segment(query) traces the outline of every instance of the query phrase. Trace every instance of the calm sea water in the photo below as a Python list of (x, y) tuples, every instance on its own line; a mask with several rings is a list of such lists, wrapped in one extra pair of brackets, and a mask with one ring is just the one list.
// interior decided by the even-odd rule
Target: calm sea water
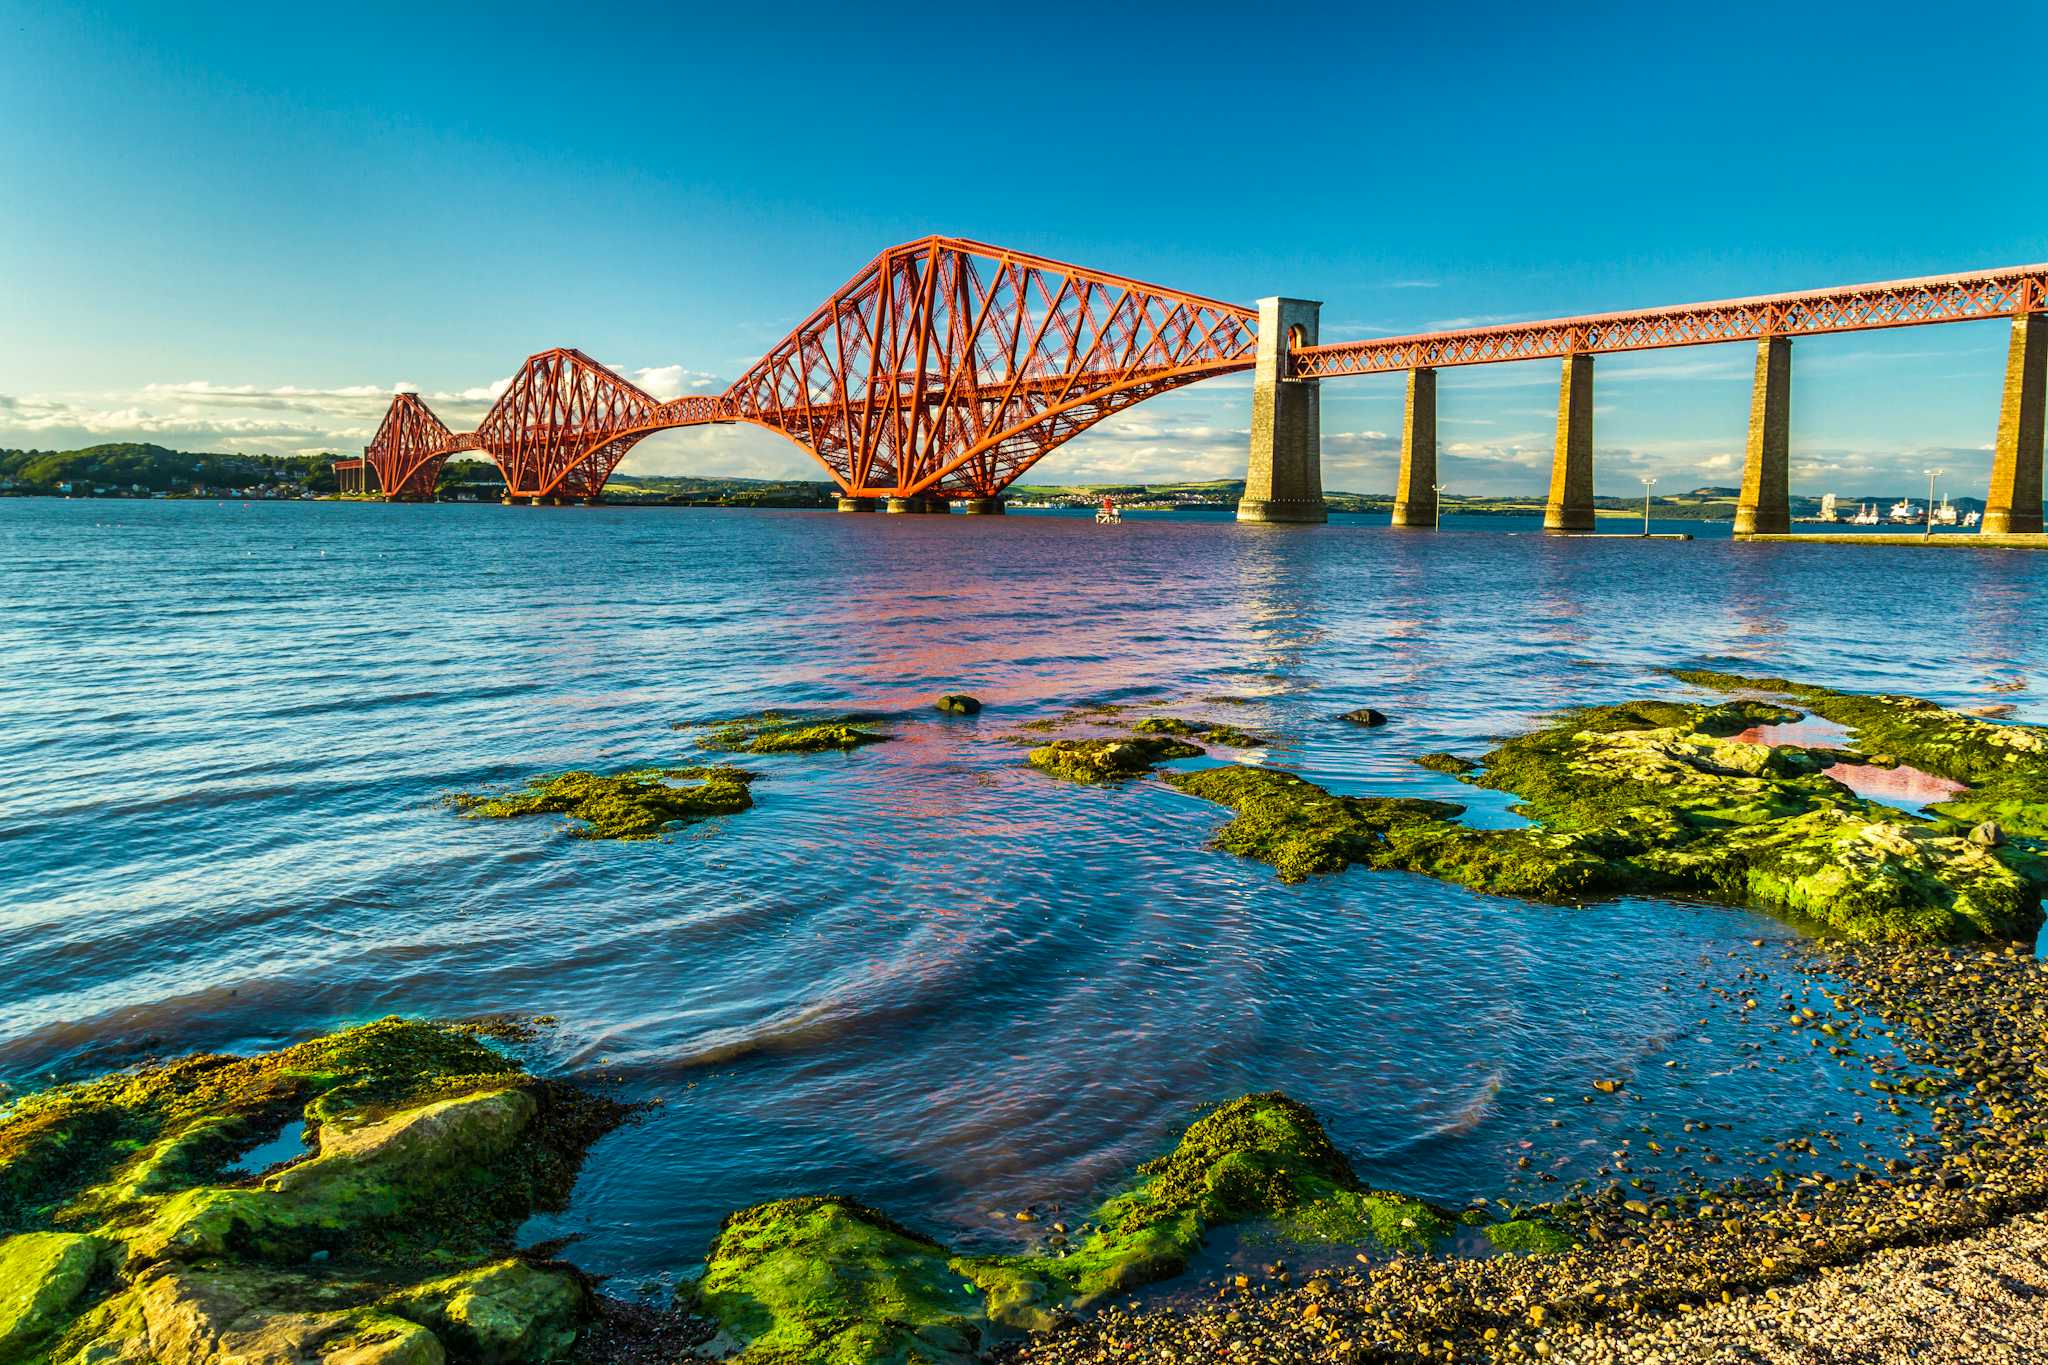
[[(1369, 1180), (1441, 1199), (1550, 1193), (1633, 1144), (1632, 1172), (1659, 1176), (1713, 1145), (1733, 1161), (1868, 1106), (1863, 1074), (1771, 1038), (1790, 928), (1740, 911), (1645, 901), (1572, 909), (1488, 899), (1411, 876), (1354, 872), (1296, 887), (1203, 846), (1221, 814), (1156, 783), (1087, 791), (1041, 779), (1002, 738), (1016, 722), (1092, 701), (1235, 694), (1259, 700), (1221, 713), (1282, 737), (1263, 757), (1339, 789), (1468, 798), (1480, 823), (1510, 821), (1501, 804), (1408, 763), (1432, 748), (1475, 752), (1559, 705), (1673, 691), (1658, 666), (1702, 659), (2048, 717), (2048, 559), (2017, 553), (1548, 539), (1496, 517), (1408, 535), (1359, 521), (1307, 532), (1183, 518), (894, 518), (770, 512), (0, 500), (0, 1081), (21, 1088), (183, 1049), (264, 1047), (381, 1014), (549, 1013), (560, 1019), (532, 1060), (663, 1105), (596, 1149), (570, 1210), (532, 1232), (584, 1236), (571, 1255), (629, 1289), (692, 1265), (724, 1212), (765, 1197), (828, 1190), (854, 1194), (938, 1233), (989, 1246), (1021, 1235), (990, 1212), (1088, 1201), (1169, 1142), (1199, 1103), (1275, 1086), (1313, 1103)], [(551, 821), (459, 822), (436, 799), (554, 769), (675, 760), (687, 746), (671, 722), (766, 707), (855, 707), (890, 713), (899, 741), (847, 755), (760, 759), (756, 809), (664, 843), (610, 844), (567, 839)], [(1684, 1118), (1723, 1124), (1682, 1158), (1642, 1148)], [(929, 701), (958, 687), (989, 703), (975, 719), (940, 717)], [(1394, 718), (1371, 732), (1332, 719), (1365, 703)], [(1598, 1077), (1628, 1077), (1625, 1097), (1584, 1101)]]

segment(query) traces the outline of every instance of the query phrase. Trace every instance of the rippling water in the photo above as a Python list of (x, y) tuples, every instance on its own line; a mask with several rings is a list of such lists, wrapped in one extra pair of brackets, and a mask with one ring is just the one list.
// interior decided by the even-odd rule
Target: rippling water
[[(766, 1197), (827, 1189), (856, 1195), (938, 1232), (991, 1245), (1016, 1235), (988, 1215), (1032, 1200), (1081, 1205), (1168, 1143), (1199, 1103), (1275, 1086), (1312, 1102), (1369, 1180), (1454, 1202), (1590, 1173), (1633, 1138), (1638, 1173), (1684, 1162), (1642, 1152), (1642, 1130), (1698, 1118), (1732, 1154), (1837, 1121), (1867, 1102), (1860, 1072), (1763, 1048), (1739, 997), (1790, 990), (1779, 923), (1736, 911), (1638, 900), (1578, 910), (1489, 899), (1407, 875), (1353, 872), (1296, 887), (1202, 846), (1221, 813), (1156, 783), (1098, 792), (1047, 782), (1000, 739), (1016, 722), (1089, 701), (1230, 694), (1259, 698), (1221, 713), (1283, 736), (1265, 758), (1331, 786), (1468, 800), (1476, 822), (1506, 823), (1504, 804), (1407, 762), (1432, 748), (1474, 753), (1558, 705), (1672, 691), (1657, 666), (1702, 659), (2048, 717), (2048, 559), (2018, 553), (1546, 539), (1502, 518), (1407, 535), (1360, 522), (1307, 532), (1192, 519), (893, 518), (769, 512), (56, 501), (0, 500), (0, 1080), (21, 1087), (185, 1048), (265, 1046), (390, 1012), (447, 1016), (506, 1011), (559, 1016), (534, 1061), (664, 1104), (596, 1149), (570, 1210), (533, 1231), (585, 1234), (573, 1257), (629, 1286), (691, 1265), (725, 1211)], [(759, 759), (755, 810), (664, 843), (572, 841), (548, 821), (458, 822), (435, 798), (555, 769), (668, 760), (684, 750), (671, 722), (760, 708), (846, 705), (892, 713), (899, 741), (846, 755)], [(940, 717), (929, 700), (958, 687), (989, 703), (978, 718)], [(1375, 732), (1332, 722), (1362, 703), (1394, 717)], [(1625, 1098), (1584, 1103), (1595, 1077), (1630, 1077)]]

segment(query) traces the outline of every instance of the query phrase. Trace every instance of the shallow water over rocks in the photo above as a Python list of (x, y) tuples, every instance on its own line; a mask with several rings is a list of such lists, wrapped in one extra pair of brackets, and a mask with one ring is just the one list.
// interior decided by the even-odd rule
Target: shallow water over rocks
[[(1458, 1205), (1475, 1196), (1538, 1197), (1624, 1157), (1632, 1176), (1665, 1180), (1714, 1149), (1727, 1163), (1863, 1112), (1856, 1141), (1889, 1142), (1862, 1071), (1772, 1034), (1781, 991), (1812, 1000), (1781, 954), (1794, 929), (1741, 911), (1634, 900), (1579, 909), (1501, 902), (1420, 878), (1352, 872), (1295, 886), (1202, 846), (1222, 813), (1156, 783), (1075, 789), (1025, 767), (1014, 727), (1089, 701), (1154, 699), (1277, 737), (1252, 755), (1333, 788), (1464, 801), (1475, 824), (1511, 821), (1502, 800), (1408, 761), (1433, 749), (1476, 755), (1554, 706), (1683, 692), (1655, 669), (1693, 660), (2044, 716), (2048, 560), (2019, 553), (1544, 539), (1489, 518), (1435, 537), (1359, 523), (1308, 533), (1211, 521), (837, 517), (802, 513), (0, 500), (0, 748), (16, 778), (0, 790), (0, 1081), (19, 1088), (181, 1049), (269, 1045), (384, 1013), (556, 1015), (535, 1062), (663, 1105), (598, 1145), (570, 1210), (531, 1232), (584, 1235), (571, 1256), (630, 1287), (693, 1265), (725, 1211), (768, 1197), (832, 1189), (974, 1246), (1026, 1237), (1015, 1210), (1081, 1207), (1173, 1140), (1199, 1103), (1279, 1087), (1313, 1105), (1365, 1179)], [(879, 711), (898, 739), (847, 754), (753, 757), (755, 808), (658, 843), (567, 840), (552, 821), (462, 822), (437, 800), (555, 770), (688, 761), (672, 722), (774, 707)], [(1896, 644), (1901, 583), (1917, 615), (1947, 622), (1941, 658)], [(1687, 1120), (1711, 1123), (1681, 1154), (1644, 1145)], [(956, 687), (983, 700), (978, 716), (941, 715), (930, 703)], [(1393, 718), (1369, 731), (1336, 719), (1365, 704)]]

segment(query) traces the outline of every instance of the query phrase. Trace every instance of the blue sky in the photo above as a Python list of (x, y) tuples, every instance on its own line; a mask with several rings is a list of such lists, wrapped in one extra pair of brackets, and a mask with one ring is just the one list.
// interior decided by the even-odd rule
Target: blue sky
[[(361, 446), (395, 384), (417, 386), (455, 427), (473, 425), (495, 384), (532, 350), (573, 344), (664, 392), (721, 387), (882, 246), (940, 230), (1233, 300), (1283, 293), (1323, 299), (1326, 338), (1647, 306), (2048, 259), (2044, 124), (2027, 54), (2048, 50), (2048, 6), (1732, 5), (1710, 7), (1457, 5), (1389, 10), (1183, 5), (1148, 16), (1106, 5), (975, 8), (522, 6), (99, 6), (0, 0), (0, 403), (0, 445), (53, 447), (142, 438), (184, 448), (294, 451)], [(1795, 486), (1807, 491), (1908, 491), (1930, 460), (1950, 466), (1955, 493), (1982, 491), (2003, 360), (2004, 324), (1983, 323), (1807, 340), (1794, 350)], [(1737, 481), (1752, 353), (1719, 346), (1600, 361), (1595, 448), (1602, 493)], [(1145, 403), (1078, 438), (1038, 468), (1046, 479), (1241, 475), (1248, 390), (1226, 379)], [(1439, 403), (1446, 483), (1470, 493), (1541, 488), (1556, 410), (1555, 362), (1445, 371)], [(1389, 489), (1402, 387), (1393, 375), (1325, 385), (1326, 477), (1334, 488)], [(798, 448), (748, 428), (654, 437), (625, 466), (643, 471), (802, 474), (815, 467)]]

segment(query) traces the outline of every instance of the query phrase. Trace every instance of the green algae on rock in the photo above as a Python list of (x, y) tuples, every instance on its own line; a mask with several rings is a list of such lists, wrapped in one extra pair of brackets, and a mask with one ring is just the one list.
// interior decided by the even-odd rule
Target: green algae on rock
[(715, 1320), (748, 1365), (802, 1361), (846, 1365), (963, 1365), (1005, 1331), (1043, 1331), (1109, 1296), (1179, 1274), (1215, 1226), (1268, 1219), (1282, 1236), (1301, 1242), (1352, 1242), (1393, 1251), (1426, 1249), (1451, 1231), (1449, 1216), (1413, 1199), (1363, 1188), (1308, 1108), (1279, 1093), (1248, 1095), (1214, 1109), (1191, 1126), (1171, 1153), (1141, 1167), (1134, 1185), (1098, 1206), (1069, 1247), (1020, 1255), (963, 1256), (849, 1199), (815, 1197), (775, 1201), (729, 1216), (713, 1244), (704, 1276), (690, 1295), (696, 1310)]
[[(195, 1365), (227, 1355), (255, 1364), (320, 1359), (331, 1365), (437, 1365), (447, 1354), (492, 1365), (551, 1360), (566, 1350), (589, 1307), (588, 1289), (572, 1271), (510, 1258), (504, 1250), (532, 1212), (562, 1207), (588, 1145), (625, 1115), (621, 1107), (527, 1073), (462, 1029), (389, 1019), (255, 1057), (200, 1055), (24, 1096), (0, 1112), (0, 1234), (0, 1360)], [(296, 1124), (316, 1138), (304, 1155), (258, 1178), (235, 1170), (236, 1157)], [(33, 1286), (17, 1304), (16, 1282)]]
[(0, 1365), (26, 1361), (58, 1335), (69, 1322), (114, 1244), (85, 1234), (62, 1232), (29, 1232), (0, 1239)]
[(2048, 840), (2048, 727), (2001, 723), (1945, 708), (1924, 699), (1890, 694), (1854, 694), (1778, 678), (1761, 678), (1704, 670), (1671, 670), (1677, 680), (1720, 691), (1754, 691), (1785, 697), (1849, 729), (1864, 753), (1887, 756), (1972, 789), (1927, 809), (1961, 825), (1993, 820), (2005, 833)]
[(1139, 721), (1133, 728), (1139, 734), (1187, 736), (1232, 748), (1261, 748), (1272, 741), (1267, 737), (1227, 723), (1197, 720), (1168, 716), (1157, 716)]
[(1173, 738), (1153, 734), (1111, 739), (1059, 740), (1031, 750), (1027, 755), (1028, 763), (1049, 775), (1078, 783), (1093, 784), (1126, 780), (1146, 774), (1163, 761), (1203, 755), (1201, 747)]
[(941, 1246), (850, 1200), (812, 1197), (774, 1201), (729, 1215), (712, 1244), (703, 1276), (693, 1290), (695, 1310), (717, 1321), (731, 1340), (744, 1345), (746, 1362), (816, 1362), (823, 1365), (899, 1365), (914, 1360), (950, 1365), (974, 1359), (989, 1325), (982, 1294), (950, 1267), (954, 1258)]
[(960, 693), (948, 693), (940, 695), (935, 704), (937, 709), (948, 714), (969, 715), (978, 713), (982, 708), (982, 703), (976, 698), (968, 694)]
[[(1657, 700), (1572, 710), (1541, 730), (1502, 743), (1462, 780), (1513, 793), (1533, 829), (1477, 830), (1454, 823), (1463, 808), (1440, 802), (1338, 796), (1292, 775), (1244, 765), (1167, 776), (1171, 785), (1237, 812), (1216, 838), (1218, 848), (1271, 863), (1287, 881), (1355, 865), (1420, 873), (1489, 893), (1568, 901), (1626, 893), (1692, 896), (1807, 917), (1854, 938), (1911, 942), (2024, 937), (2040, 926), (2044, 860), (2035, 840), (2020, 839), (1999, 846), (1970, 838), (1955, 818), (1925, 819), (1859, 797), (1821, 771), (1842, 758), (1840, 751), (1746, 743), (1733, 737), (1753, 726), (1793, 719), (1800, 713), (1754, 700), (1703, 706)], [(1988, 817), (1965, 796), (1950, 804), (1963, 820)], [(2038, 789), (2015, 826), (2042, 809)]]
[[(762, 754), (784, 754), (846, 751), (895, 738), (891, 734), (868, 728), (876, 718), (860, 714), (804, 716), (770, 710), (712, 723), (704, 741), (711, 749)], [(687, 728), (691, 723), (678, 723), (677, 729)]]
[(607, 775), (576, 770), (532, 779), (523, 790), (499, 794), (452, 794), (444, 802), (468, 818), (514, 818), (542, 814), (562, 814), (585, 823), (568, 831), (574, 838), (632, 840), (652, 839), (687, 824), (748, 809), (753, 804), (749, 788), (756, 775), (732, 766), (686, 766), (635, 769)]

